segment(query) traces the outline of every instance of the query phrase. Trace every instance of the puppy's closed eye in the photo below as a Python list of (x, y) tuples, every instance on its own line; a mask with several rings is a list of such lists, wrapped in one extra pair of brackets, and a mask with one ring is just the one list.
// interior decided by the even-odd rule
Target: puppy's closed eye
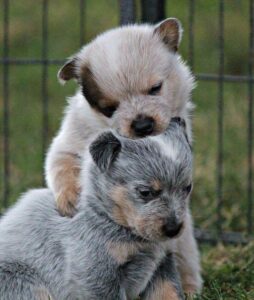
[(99, 109), (101, 113), (105, 115), (105, 116), (109, 118), (113, 116), (114, 112), (117, 110), (118, 106), (119, 105), (111, 105), (104, 107), (100, 107)]
[(151, 95), (157, 95), (160, 91), (162, 86), (162, 82), (160, 82), (154, 85), (148, 90), (148, 94)]

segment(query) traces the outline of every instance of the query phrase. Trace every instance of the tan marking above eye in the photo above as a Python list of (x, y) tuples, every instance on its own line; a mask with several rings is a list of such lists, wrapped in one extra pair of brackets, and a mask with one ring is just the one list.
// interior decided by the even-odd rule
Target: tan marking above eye
[(160, 191), (162, 188), (162, 184), (160, 180), (156, 179), (152, 181), (151, 184), (152, 188), (156, 191)]
[(135, 209), (129, 200), (127, 194), (127, 189), (121, 186), (117, 186), (112, 190), (111, 197), (114, 202), (115, 202), (115, 206), (113, 208), (112, 214), (116, 222), (121, 225), (125, 227), (130, 227), (130, 225), (135, 223), (137, 217), (137, 213)]

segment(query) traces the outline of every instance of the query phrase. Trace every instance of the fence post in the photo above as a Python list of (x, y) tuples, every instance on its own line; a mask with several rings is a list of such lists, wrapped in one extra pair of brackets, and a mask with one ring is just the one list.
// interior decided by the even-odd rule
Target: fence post
[[(42, 5), (42, 79), (41, 83), (42, 103), (42, 158), (44, 161), (44, 157), (47, 147), (49, 127), (48, 104), (48, 0), (43, 0)], [(42, 184), (44, 184), (44, 176), (42, 176)]]
[(133, 0), (120, 0), (120, 24), (123, 25), (134, 23), (136, 19), (136, 10), (135, 1)]
[(3, 185), (3, 208), (7, 208), (8, 204), (9, 192), (10, 191), (9, 186), (10, 169), (9, 146), (9, 60), (8, 62), (9, 56), (9, 0), (5, 0), (3, 3), (3, 10), (4, 14), (3, 21), (3, 32), (4, 30), (3, 39), (3, 161), (4, 169), (3, 174), (4, 172)]
[(84, 39), (85, 35), (84, 29), (85, 25), (84, 15), (85, 11), (85, 4), (86, 4), (84, 0), (80, 0), (80, 44), (81, 48), (84, 44), (85, 38)]
[(142, 9), (142, 22), (149, 23), (156, 23), (164, 19), (165, 17), (165, 0), (143, 0), (141, 1)]
[(222, 215), (223, 193), (223, 150), (224, 132), (223, 128), (224, 122), (224, 0), (220, 0), (219, 5), (219, 18), (218, 22), (219, 28), (219, 61), (218, 94), (217, 110), (218, 116), (218, 127), (217, 132), (218, 136), (217, 161), (217, 235), (219, 240), (221, 238), (222, 230)]
[(248, 138), (247, 144), (248, 150), (248, 172), (247, 185), (248, 201), (247, 222), (247, 226), (248, 234), (251, 235), (253, 231), (253, 173), (253, 133), (253, 78), (254, 52), (254, 1), (250, 0), (249, 5), (250, 14), (249, 21), (250, 25), (249, 46), (249, 55), (248, 76), (249, 74), (248, 91), (248, 130), (247, 134)]
[(195, 0), (190, 0), (189, 3), (189, 41), (188, 56), (189, 64), (191, 68), (192, 72), (194, 72), (194, 29), (195, 11)]

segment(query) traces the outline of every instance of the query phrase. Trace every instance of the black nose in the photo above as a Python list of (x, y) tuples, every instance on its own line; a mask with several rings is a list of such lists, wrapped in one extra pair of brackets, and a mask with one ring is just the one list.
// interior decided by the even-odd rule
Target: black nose
[(153, 118), (151, 117), (139, 116), (132, 122), (131, 127), (136, 135), (140, 137), (148, 136), (148, 135), (152, 134), (152, 133), (154, 129), (154, 125), (155, 123)]
[(174, 225), (170, 219), (163, 227), (163, 231), (166, 236), (172, 238), (178, 235), (183, 226), (183, 223), (175, 224), (174, 222)]

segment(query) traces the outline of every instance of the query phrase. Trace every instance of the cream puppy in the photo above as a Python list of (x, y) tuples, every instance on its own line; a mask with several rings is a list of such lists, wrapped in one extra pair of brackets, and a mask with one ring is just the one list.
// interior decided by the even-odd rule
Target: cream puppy
[[(177, 51), (181, 38), (182, 32), (181, 23), (176, 19), (170, 18), (154, 26), (150, 25), (131, 25), (118, 28), (103, 33), (73, 56), (69, 60), (59, 71), (58, 78), (63, 83), (74, 78), (80, 86), (76, 95), (70, 99), (60, 130), (49, 149), (46, 160), (45, 172), (48, 186), (54, 193), (60, 213), (67, 216), (74, 216), (77, 197), (80, 188), (79, 177), (82, 158), (85, 149), (99, 132), (112, 128), (116, 130), (120, 135), (134, 139), (152, 135), (157, 135), (165, 131), (172, 117), (179, 116), (186, 120), (187, 134), (191, 142), (191, 127), (189, 115), (192, 107), (190, 96), (194, 83), (193, 77), (189, 69), (183, 62)], [(202, 281), (200, 275), (199, 255), (193, 233), (191, 217), (189, 214), (183, 233), (176, 243), (175, 251), (177, 251), (179, 258), (179, 267), (185, 291), (193, 293), (201, 289)]]

